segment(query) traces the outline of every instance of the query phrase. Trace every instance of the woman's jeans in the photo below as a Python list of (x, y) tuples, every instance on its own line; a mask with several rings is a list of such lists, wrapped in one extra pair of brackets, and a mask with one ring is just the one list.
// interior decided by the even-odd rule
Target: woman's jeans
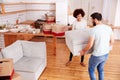
[(90, 80), (96, 80), (95, 73), (95, 68), (97, 68), (98, 74), (98, 76), (99, 80), (104, 80), (104, 69), (103, 69), (106, 61), (108, 57), (108, 54), (106, 54), (102, 56), (93, 56), (92, 54), (89, 60), (89, 69), (88, 67), (89, 72)]

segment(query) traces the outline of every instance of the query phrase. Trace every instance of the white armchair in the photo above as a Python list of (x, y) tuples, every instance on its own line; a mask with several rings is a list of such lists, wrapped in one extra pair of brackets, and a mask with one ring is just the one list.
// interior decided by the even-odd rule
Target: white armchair
[(14, 62), (14, 67), (15, 71), (21, 75), (22, 79), (23, 80), (38, 80), (39, 77), (45, 68), (47, 64), (46, 55), (46, 46), (45, 42), (35, 42), (27, 41), (19, 40), (15, 42), (9, 46), (3, 49), (2, 50), (2, 54), (3, 58), (12, 58)]
[[(90, 32), (90, 28), (86, 28), (88, 29), (75, 30), (67, 31), (65, 32), (65, 36), (66, 44), (71, 52), (72, 52), (73, 56), (79, 56), (80, 54), (80, 50), (81, 50), (85, 47), (88, 42), (89, 37), (90, 35), (89, 36)], [(91, 52), (90, 50), (89, 52)]]

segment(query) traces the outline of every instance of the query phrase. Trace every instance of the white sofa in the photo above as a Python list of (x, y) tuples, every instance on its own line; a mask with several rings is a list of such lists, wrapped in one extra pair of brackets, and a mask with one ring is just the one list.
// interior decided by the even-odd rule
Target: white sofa
[[(88, 41), (90, 34), (90, 30), (92, 29), (89, 28), (85, 28), (87, 29), (76, 30), (66, 31), (65, 34), (65, 38), (66, 44), (70, 51), (72, 52), (73, 56), (79, 56), (80, 54), (80, 50), (81, 50), (85, 47), (88, 42)], [(91, 50), (86, 53), (88, 53), (92, 52), (92, 48)]]
[(2, 51), (2, 57), (5, 58), (12, 58), (14, 62), (14, 67), (15, 71), (21, 75), (22, 76), (22, 80), (38, 80), (39, 77), (45, 68), (47, 64), (46, 55), (46, 46), (45, 42), (35, 42), (27, 41), (19, 40), (15, 42), (9, 46), (3, 49), (2, 49), (1, 53)]

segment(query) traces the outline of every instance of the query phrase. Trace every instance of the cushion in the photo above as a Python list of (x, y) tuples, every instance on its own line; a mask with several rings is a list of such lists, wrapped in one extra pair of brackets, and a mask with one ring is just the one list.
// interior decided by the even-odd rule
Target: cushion
[(52, 25), (54, 24), (49, 23), (51, 24), (47, 23), (49, 24), (44, 24), (43, 29), (44, 30), (51, 30), (52, 29)]
[(25, 41), (20, 42), (22, 43), (23, 51), (23, 55), (27, 57), (33, 57), (46, 56), (43, 54), (47, 52), (45, 52), (46, 50), (45, 42), (39, 42)]
[(40, 66), (44, 63), (44, 60), (41, 58), (39, 58), (35, 57), (37, 58), (27, 57), (23, 57), (14, 65), (14, 69), (18, 71), (27, 72), (36, 72)]
[(19, 40), (15, 42), (9, 46), (3, 49), (2, 50), (2, 54), (4, 58), (13, 58), (13, 62), (16, 63), (19, 59), (23, 57), (22, 47), (20, 41)]

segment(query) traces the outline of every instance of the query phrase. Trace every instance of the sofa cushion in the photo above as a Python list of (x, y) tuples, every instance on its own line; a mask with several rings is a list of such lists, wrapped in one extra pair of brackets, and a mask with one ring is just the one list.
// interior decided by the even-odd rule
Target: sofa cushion
[(29, 57), (38, 57), (44, 55), (42, 56), (46, 55), (42, 53), (46, 53), (44, 52), (46, 47), (44, 42), (38, 42), (26, 41), (22, 41), (23, 53), (24, 56)]
[(12, 58), (14, 63), (16, 63), (19, 59), (23, 57), (22, 47), (20, 41), (19, 40), (15, 42), (9, 46), (4, 48), (3, 50), (2, 48), (2, 54), (4, 58)]
[(34, 57), (36, 58), (30, 57), (22, 57), (16, 64), (15, 62), (14, 68), (15, 70), (23, 72), (36, 72), (39, 68), (44, 62), (45, 61), (41, 58)]

